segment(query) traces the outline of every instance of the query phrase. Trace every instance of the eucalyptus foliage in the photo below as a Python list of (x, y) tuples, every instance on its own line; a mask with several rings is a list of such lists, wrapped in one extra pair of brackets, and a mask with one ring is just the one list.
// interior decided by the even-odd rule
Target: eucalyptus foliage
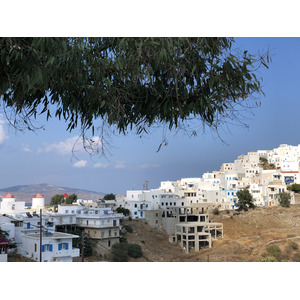
[(199, 120), (201, 125), (217, 129), (224, 120), (237, 118), (240, 111), (260, 104), (249, 96), (262, 94), (261, 80), (256, 77), (257, 68), (268, 63), (268, 56), (254, 56), (243, 50), (233, 54), (231, 50), (234, 38), (150, 38), (119, 38), (115, 37), (93, 38), (0, 38), (0, 105), (13, 126), (33, 130), (32, 120), (39, 114), (44, 114), (48, 118), (57, 117), (66, 121), (66, 129), (70, 131), (80, 126), (83, 134), (90, 128), (94, 135), (96, 120), (100, 120), (109, 127), (114, 127), (118, 133), (126, 134), (133, 129), (138, 135), (146, 132), (155, 125), (166, 126), (171, 130), (180, 128), (191, 118)]

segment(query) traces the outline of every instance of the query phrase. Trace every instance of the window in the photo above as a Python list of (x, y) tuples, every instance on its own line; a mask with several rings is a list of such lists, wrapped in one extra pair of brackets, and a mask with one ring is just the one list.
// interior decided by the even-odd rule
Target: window
[(108, 241), (108, 247), (112, 246), (111, 245), (111, 241), (109, 239)]
[(66, 215), (68, 212), (68, 210), (65, 210)]
[[(42, 245), (42, 252), (48, 251), (52, 252), (53, 250), (53, 245), (51, 244), (46, 244)], [(35, 246), (35, 251), (36, 249), (36, 248)], [(36, 244), (34, 245), (36, 246)]]
[(67, 243), (59, 243), (58, 246), (58, 250), (68, 250), (69, 244)]
[(37, 252), (37, 244), (34, 244), (34, 252)]

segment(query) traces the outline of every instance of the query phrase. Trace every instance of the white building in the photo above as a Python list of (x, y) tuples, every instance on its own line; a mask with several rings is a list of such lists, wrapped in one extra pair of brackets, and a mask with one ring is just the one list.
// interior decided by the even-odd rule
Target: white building
[[(42, 258), (41, 262), (72, 262), (74, 257), (79, 257), (80, 253), (79, 249), (72, 247), (72, 238), (78, 238), (78, 236), (65, 233), (57, 232), (49, 233), (42, 233)], [(31, 233), (23, 236), (22, 241), (22, 246), (18, 252), (24, 256), (35, 260), (40, 261), (40, 233)]]

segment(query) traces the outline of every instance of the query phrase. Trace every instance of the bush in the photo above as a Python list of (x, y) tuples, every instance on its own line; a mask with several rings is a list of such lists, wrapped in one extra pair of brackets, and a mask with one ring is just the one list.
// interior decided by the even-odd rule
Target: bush
[(291, 242), (289, 243), (289, 247), (290, 247), (294, 250), (298, 250), (299, 249), (299, 245), (295, 242)]
[(215, 207), (212, 212), (214, 215), (219, 215), (219, 209), (216, 207)]
[(281, 261), (282, 257), (282, 252), (278, 245), (270, 245), (272, 246), (268, 246), (266, 249), (269, 255), (273, 256), (273, 257), (279, 261)]
[(133, 231), (132, 227), (129, 225), (125, 225), (123, 226), (127, 232), (132, 233)]
[(130, 210), (122, 207), (118, 207), (116, 210), (117, 213), (121, 213), (125, 216), (129, 216), (130, 214)]
[(127, 253), (130, 257), (137, 258), (142, 256), (143, 254), (141, 246), (137, 244), (128, 244), (127, 247)]
[(289, 185), (287, 188), (287, 189), (295, 192), (298, 193), (300, 192), (300, 184), (291, 184), (293, 185)]
[(111, 249), (112, 255), (111, 253), (112, 259), (112, 261), (117, 262), (126, 262), (128, 261), (127, 248), (127, 244), (125, 243), (116, 243), (112, 245), (112, 251)]
[(285, 207), (290, 207), (290, 202), (291, 198), (290, 193), (286, 192), (282, 192), (277, 195), (278, 197), (278, 201), (280, 205), (280, 206)]

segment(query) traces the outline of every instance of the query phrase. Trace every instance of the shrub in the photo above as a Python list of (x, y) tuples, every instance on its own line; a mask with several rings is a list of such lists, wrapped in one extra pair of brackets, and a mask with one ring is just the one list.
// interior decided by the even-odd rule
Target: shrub
[(215, 207), (212, 212), (214, 215), (219, 215), (219, 209), (216, 207)]
[(127, 253), (130, 257), (137, 258), (142, 256), (143, 254), (141, 246), (137, 244), (128, 244), (127, 247)]
[(290, 202), (291, 198), (290, 193), (286, 192), (282, 192), (277, 195), (278, 197), (278, 201), (280, 205), (280, 206), (285, 207), (290, 207)]
[(270, 245), (272, 246), (268, 246), (266, 249), (269, 255), (273, 256), (273, 257), (279, 261), (282, 259), (282, 252), (278, 245)]
[(126, 262), (128, 261), (127, 248), (127, 244), (125, 243), (116, 243), (112, 245), (111, 255), (112, 257), (112, 261), (117, 262)]
[(299, 249), (299, 245), (295, 242), (291, 242), (289, 243), (289, 247), (290, 247), (294, 250), (298, 250)]
[(289, 185), (287, 188), (287, 189), (295, 192), (298, 193), (300, 192), (300, 184), (291, 184), (293, 185)]
[(122, 207), (118, 207), (116, 210), (117, 213), (121, 213), (125, 216), (130, 216), (130, 210)]
[(125, 225), (123, 226), (127, 232), (132, 233), (133, 231), (132, 227), (129, 225)]

